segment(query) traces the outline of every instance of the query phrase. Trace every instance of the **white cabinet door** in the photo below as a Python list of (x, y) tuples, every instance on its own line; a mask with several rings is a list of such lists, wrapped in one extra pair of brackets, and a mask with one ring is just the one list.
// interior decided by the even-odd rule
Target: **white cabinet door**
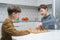
[(55, 0), (55, 9), (56, 19), (57, 29), (60, 29), (60, 4), (59, 6), (60, 0)]

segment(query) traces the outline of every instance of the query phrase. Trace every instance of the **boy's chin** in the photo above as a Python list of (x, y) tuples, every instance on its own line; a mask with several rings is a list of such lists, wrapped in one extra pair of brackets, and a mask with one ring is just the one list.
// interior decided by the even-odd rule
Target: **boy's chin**
[(43, 17), (46, 15), (41, 15)]
[(17, 18), (13, 19), (15, 20), (19, 19)]
[(18, 19), (14, 19), (12, 20), (16, 20)]
[(46, 17), (44, 14), (42, 17)]
[(16, 20), (18, 19), (14, 19), (12, 20)]

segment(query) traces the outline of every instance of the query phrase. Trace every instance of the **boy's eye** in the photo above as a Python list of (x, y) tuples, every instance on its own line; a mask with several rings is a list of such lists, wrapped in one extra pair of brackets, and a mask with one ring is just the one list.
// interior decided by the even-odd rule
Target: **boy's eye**
[(42, 12), (43, 12), (43, 10), (39, 11)]

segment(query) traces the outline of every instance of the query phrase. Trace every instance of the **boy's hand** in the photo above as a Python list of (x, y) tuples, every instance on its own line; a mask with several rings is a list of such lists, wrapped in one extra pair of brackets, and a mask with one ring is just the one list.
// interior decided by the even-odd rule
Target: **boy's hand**
[(30, 33), (34, 33), (35, 34), (40, 33), (40, 31), (36, 29), (29, 28), (28, 30)]
[(27, 32), (29, 35), (30, 33), (30, 31), (26, 30), (24, 31)]
[(31, 28), (26, 29), (31, 33), (33, 29)]
[(37, 27), (36, 29), (42, 30), (42, 23), (40, 22)]
[(38, 26), (42, 26), (42, 22), (41, 21), (38, 25)]

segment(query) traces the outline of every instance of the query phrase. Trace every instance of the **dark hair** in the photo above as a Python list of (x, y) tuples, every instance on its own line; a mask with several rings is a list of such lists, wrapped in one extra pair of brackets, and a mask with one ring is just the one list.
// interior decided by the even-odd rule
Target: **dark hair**
[(47, 5), (42, 4), (42, 5), (39, 6), (38, 11), (42, 8), (44, 9), (48, 9)]
[(20, 14), (21, 10), (18, 6), (14, 5), (12, 5), (7, 8), (8, 14), (9, 15), (11, 15), (14, 11), (15, 13), (19, 12)]

